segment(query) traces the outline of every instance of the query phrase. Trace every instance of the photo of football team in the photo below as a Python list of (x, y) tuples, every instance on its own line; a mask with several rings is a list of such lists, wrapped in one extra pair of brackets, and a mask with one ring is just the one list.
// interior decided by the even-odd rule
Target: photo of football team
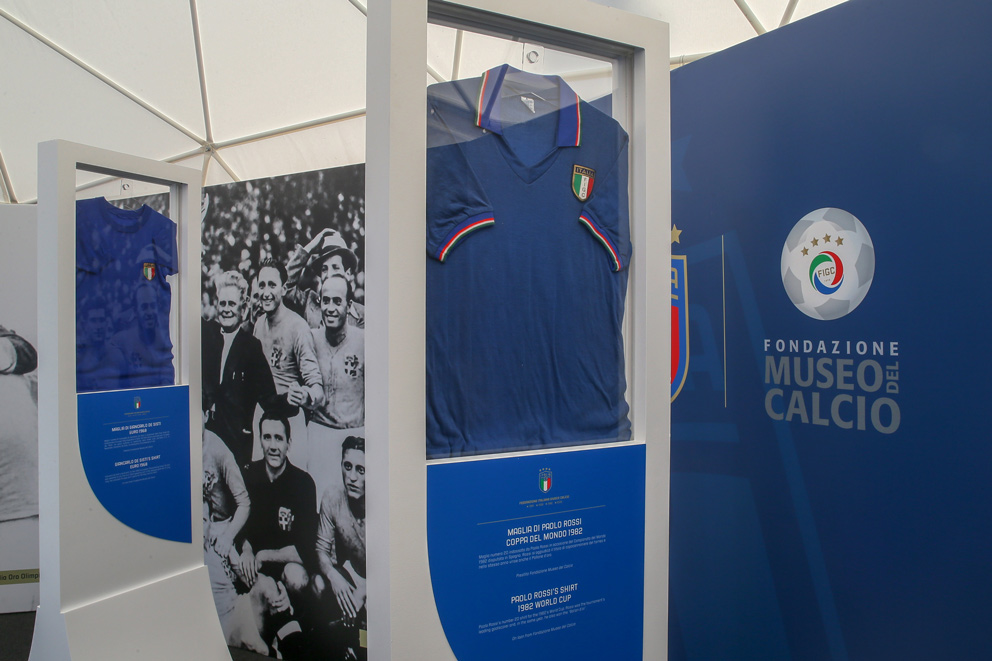
[(215, 601), (228, 644), (282, 659), (365, 659), (364, 636), (366, 625), (364, 335), (364, 169), (363, 165), (205, 188), (203, 197), (201, 329), (202, 333), (204, 549)]

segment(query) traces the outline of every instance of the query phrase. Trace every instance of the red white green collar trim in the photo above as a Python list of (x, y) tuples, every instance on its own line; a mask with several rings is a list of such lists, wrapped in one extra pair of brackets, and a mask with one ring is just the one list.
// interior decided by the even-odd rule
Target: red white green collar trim
[(504, 82), (508, 77), (518, 84), (531, 84), (538, 88), (546, 88), (549, 83), (556, 83), (558, 88), (558, 126), (556, 143), (558, 147), (580, 147), (582, 123), (580, 97), (558, 76), (546, 77), (520, 71), (508, 65), (502, 65), (485, 72), (482, 77), (477, 103), (476, 125), (497, 134), (502, 135), (503, 131), (501, 119), (501, 100), (500, 91)]

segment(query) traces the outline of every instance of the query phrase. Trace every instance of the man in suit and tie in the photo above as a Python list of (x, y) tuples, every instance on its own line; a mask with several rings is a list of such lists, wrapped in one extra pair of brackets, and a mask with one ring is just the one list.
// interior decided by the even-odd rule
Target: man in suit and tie
[(239, 467), (243, 469), (251, 462), (253, 445), (252, 427), (256, 404), (266, 411), (279, 402), (270, 367), (259, 340), (241, 326), (246, 310), (248, 283), (238, 271), (227, 271), (217, 279), (217, 323), (202, 321), (202, 359), (203, 409), (207, 416), (206, 428), (218, 435), (231, 450)]

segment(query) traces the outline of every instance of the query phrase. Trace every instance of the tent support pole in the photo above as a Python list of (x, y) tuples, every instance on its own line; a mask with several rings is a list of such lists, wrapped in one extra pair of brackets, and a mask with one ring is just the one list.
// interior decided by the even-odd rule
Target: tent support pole
[(196, 0), (190, 0), (190, 10), (192, 22), (192, 33), (194, 41), (195, 52), (197, 67), (206, 138), (206, 143), (213, 143), (212, 125), (210, 115), (203, 59), (201, 36), (198, 19), (198, 13)]
[(785, 26), (791, 22), (795, 10), (798, 4), (799, 0), (789, 0), (789, 2), (784, 13), (781, 21), (779, 27)]
[(758, 35), (764, 34), (767, 30), (762, 25), (745, 0), (733, 0), (752, 26)]
[(1, 152), (0, 154), (0, 179), (2, 179), (2, 186), (0, 186), (3, 190), (4, 196), (8, 202), (17, 204), (17, 201), (5, 162)]
[(459, 80), (460, 72), (464, 35), (464, 31), (459, 29), (456, 33), (455, 46), (453, 61), (451, 80)]
[(676, 68), (697, 60), (698, 60), (713, 54), (712, 52), (705, 52), (707, 53), (689, 54), (685, 54), (673, 57), (670, 58), (670, 67)]
[(226, 162), (216, 150), (210, 150), (208, 153), (227, 173), (235, 182), (241, 181), (241, 179)]
[(366, 108), (359, 109), (309, 121), (287, 127), (262, 132), (226, 141), (215, 143), (214, 148), (219, 149), (237, 146), (269, 138), (278, 137), (307, 129), (320, 127), (349, 119), (363, 117), (366, 113)]

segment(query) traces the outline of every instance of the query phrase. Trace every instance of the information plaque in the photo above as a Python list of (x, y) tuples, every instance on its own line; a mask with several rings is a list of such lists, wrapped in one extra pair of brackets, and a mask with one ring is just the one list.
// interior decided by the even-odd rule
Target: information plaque
[(645, 445), (635, 445), (548, 454), (510, 457), (469, 462), (432, 464), (428, 468), (428, 545), (435, 601), (445, 633), (456, 657), (468, 659), (547, 658), (608, 658), (629, 659), (641, 657), (644, 544)]
[(163, 539), (188, 543), (192, 541), (189, 438), (189, 399), (188, 386), (164, 387), (79, 394), (78, 408), (80, 453), (87, 480), (100, 503), (116, 518), (133, 529)]

